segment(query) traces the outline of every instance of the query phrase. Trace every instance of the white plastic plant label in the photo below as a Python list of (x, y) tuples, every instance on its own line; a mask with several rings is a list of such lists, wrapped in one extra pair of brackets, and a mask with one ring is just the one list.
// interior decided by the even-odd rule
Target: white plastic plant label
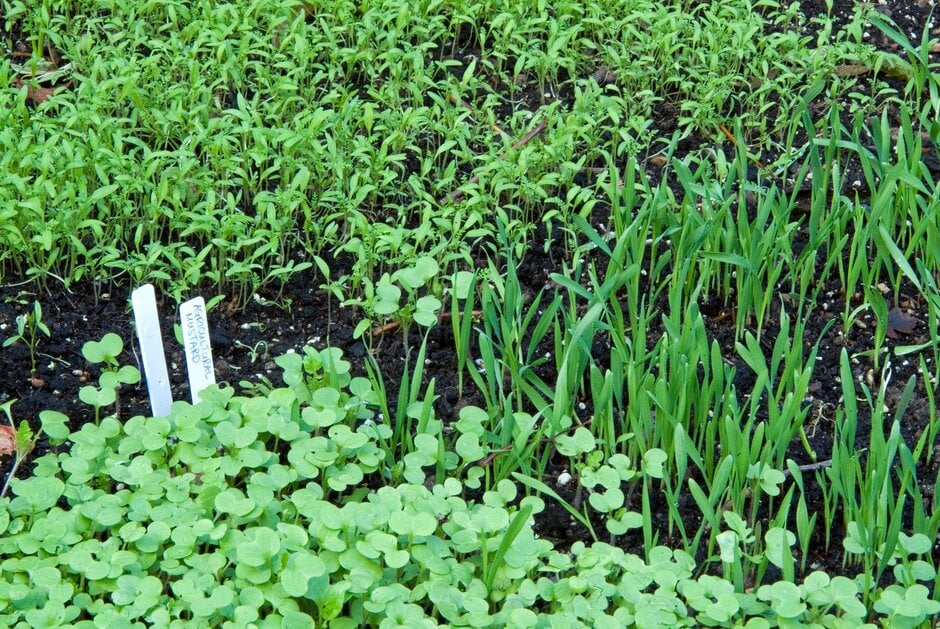
[(141, 351), (151, 408), (154, 417), (164, 417), (170, 414), (172, 398), (157, 310), (154, 288), (151, 284), (146, 284), (133, 291), (131, 297), (135, 320)]
[(199, 393), (207, 387), (215, 383), (214, 366), (211, 349), (205, 303), (203, 297), (197, 297), (180, 305), (180, 315), (182, 331), (192, 401), (194, 405), (200, 401)]

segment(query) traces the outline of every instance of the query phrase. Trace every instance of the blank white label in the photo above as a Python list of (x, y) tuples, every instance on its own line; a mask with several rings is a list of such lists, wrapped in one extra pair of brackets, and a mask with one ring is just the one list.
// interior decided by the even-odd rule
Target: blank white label
[(200, 401), (199, 394), (202, 390), (215, 383), (214, 366), (211, 349), (205, 303), (203, 297), (197, 297), (180, 305), (180, 315), (192, 402), (196, 404)]
[(158, 315), (154, 289), (151, 284), (146, 284), (133, 291), (131, 297), (135, 320), (141, 351), (151, 408), (154, 417), (164, 417), (170, 414), (172, 398)]

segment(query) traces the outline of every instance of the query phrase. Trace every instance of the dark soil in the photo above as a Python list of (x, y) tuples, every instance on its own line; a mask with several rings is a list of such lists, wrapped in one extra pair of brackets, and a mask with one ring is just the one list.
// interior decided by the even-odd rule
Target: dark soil
[[(78, 400), (78, 389), (97, 380), (98, 372), (84, 360), (80, 349), (86, 341), (99, 339), (107, 332), (117, 332), (126, 342), (122, 363), (141, 366), (130, 342), (134, 337), (129, 301), (130, 286), (100, 287), (81, 285), (70, 290), (52, 285), (47, 293), (27, 282), (12, 281), (0, 288), (0, 340), (15, 332), (15, 317), (30, 310), (35, 299), (43, 304), (43, 319), (52, 335), (39, 337), (35, 373), (31, 372), (30, 349), (22, 342), (0, 350), (4, 371), (0, 378), (0, 404), (14, 398), (13, 417), (35, 423), (39, 412), (48, 408), (67, 413), (74, 429), (94, 419), (93, 411)], [(241, 383), (281, 382), (273, 358), (290, 350), (300, 351), (304, 345), (341, 347), (360, 374), (364, 373), (367, 348), (351, 334), (360, 319), (360, 311), (338, 307), (319, 286), (323, 281), (311, 271), (293, 278), (281, 291), (263, 293), (259, 300), (237, 305), (230, 296), (209, 312), (217, 380), (239, 388)], [(819, 278), (823, 289), (804, 337), (810, 347), (819, 340), (819, 357), (813, 377), (810, 418), (807, 422), (809, 444), (825, 460), (832, 446), (834, 410), (840, 402), (839, 359), (842, 349), (865, 349), (874, 322), (862, 318), (861, 326), (842, 336), (838, 314), (845, 304), (836, 280)], [(428, 334), (426, 381), (435, 378), (438, 416), (446, 421), (453, 419), (464, 404), (483, 404), (468, 385), (459, 399), (455, 350), (449, 326), (441, 325)], [(723, 356), (737, 368), (736, 388), (741, 397), (748, 395), (754, 378), (734, 349), (736, 313), (728, 311), (721, 301), (705, 298), (700, 305), (710, 335), (720, 343)], [(159, 304), (174, 399), (189, 399), (183, 352), (171, 333), (179, 314), (168, 298)], [(532, 255), (523, 260), (519, 275), (530, 296), (551, 285), (550, 274), (561, 271), (559, 263), (567, 258), (557, 242), (548, 246), (551, 255)], [(389, 332), (371, 348), (391, 396), (397, 390), (406, 354), (401, 333)], [(919, 41), (925, 24), (934, 38), (939, 32), (928, 20), (930, 6), (908, 0), (890, 0), (877, 7), (896, 21), (914, 42)], [(538, 532), (563, 548), (589, 536), (563, 509), (551, 504), (537, 519)], [(841, 525), (837, 516), (830, 532), (835, 543), (827, 551), (822, 540), (827, 524), (818, 522), (816, 542), (806, 564), (842, 574)], [(913, 298), (914, 290), (894, 297), (904, 311), (918, 321), (909, 332), (901, 332), (891, 343), (911, 345), (927, 341), (925, 305)], [(904, 436), (908, 444), (916, 443), (929, 419), (929, 402), (921, 383), (916, 390), (905, 419)], [(122, 390), (122, 416), (149, 413), (146, 389), (140, 384)], [(909, 377), (918, 373), (915, 359), (895, 365), (892, 380), (888, 385), (890, 403), (894, 405)], [(804, 34), (811, 34), (819, 28), (812, 18), (827, 13), (824, 0), (802, 2)], [(663, 107), (653, 125), (666, 138), (676, 126), (675, 112)], [(664, 514), (659, 543), (681, 544), (666, 533), (664, 496), (652, 495), (654, 513)], [(838, 22), (849, 21), (856, 3), (848, 0), (834, 0), (832, 14)], [(878, 374), (863, 359), (853, 366), (856, 376), (877, 386)], [(896, 51), (897, 46), (873, 28), (865, 37), (882, 48)], [(787, 454), (800, 465), (814, 462), (798, 441)], [(627, 549), (642, 553), (642, 535), (628, 535), (617, 542)], [(864, 448), (868, 438), (867, 418), (860, 417), (857, 446)], [(546, 234), (543, 229), (534, 235), (533, 251), (544, 251)], [(705, 140), (692, 138), (679, 147), (684, 152), (696, 151)], [(573, 484), (555, 489), (569, 501), (574, 499)], [(662, 173), (652, 161), (646, 163), (649, 177), (655, 181)], [(13, 462), (8, 458), (0, 462), (0, 476), (5, 479)], [(549, 470), (549, 479), (556, 477), (564, 468), (560, 461)], [(920, 479), (935, 478), (936, 469), (921, 469)], [(687, 529), (694, 531), (699, 524), (695, 516), (690, 514)], [(698, 513), (693, 503), (679, 506), (688, 514)], [(217, 293), (209, 285), (201, 292), (208, 300)], [(777, 331), (770, 327), (764, 338), (772, 344)], [(649, 342), (654, 343), (661, 330), (649, 330)], [(600, 364), (607, 360), (602, 346), (596, 358)], [(821, 503), (808, 505), (810, 512), (822, 511)], [(40, 440), (35, 457), (49, 447)], [(19, 475), (29, 474), (29, 464), (19, 468)], [(778, 321), (778, 312), (771, 312), (767, 321)], [(603, 531), (603, 520), (597, 519), (595, 530)], [(923, 487), (924, 496), (932, 496), (932, 487)], [(282, 305), (263, 305), (265, 298)], [(596, 222), (607, 222), (608, 217), (598, 216)]]

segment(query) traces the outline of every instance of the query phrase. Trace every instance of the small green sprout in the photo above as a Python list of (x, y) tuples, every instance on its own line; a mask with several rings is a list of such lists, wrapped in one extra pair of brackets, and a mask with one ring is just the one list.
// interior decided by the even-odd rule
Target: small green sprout
[(8, 347), (18, 342), (23, 342), (28, 348), (30, 356), (31, 370), (31, 375), (35, 375), (37, 371), (37, 358), (39, 339), (39, 333), (43, 334), (47, 337), (51, 336), (50, 330), (42, 320), (42, 309), (39, 301), (34, 301), (32, 312), (18, 315), (16, 319), (16, 334), (6, 339), (3, 343), (3, 347)]

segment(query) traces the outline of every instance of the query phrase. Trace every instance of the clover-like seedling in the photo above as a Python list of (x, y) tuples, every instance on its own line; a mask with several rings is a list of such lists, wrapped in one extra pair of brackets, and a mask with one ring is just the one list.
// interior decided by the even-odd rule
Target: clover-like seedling
[(757, 590), (758, 598), (769, 602), (772, 610), (782, 619), (797, 620), (803, 615), (807, 608), (802, 599), (802, 593), (799, 587), (793, 583), (785, 581), (780, 581), (770, 585), (763, 585)]
[(923, 584), (915, 584), (906, 588), (896, 585), (889, 585), (874, 604), (874, 610), (887, 616), (885, 626), (900, 627), (916, 627), (925, 621), (928, 616), (940, 613), (940, 603), (932, 599), (929, 590)]
[(377, 315), (386, 316), (390, 316), (398, 312), (402, 292), (400, 288), (391, 282), (390, 277), (386, 272), (375, 287), (374, 299), (372, 303), (372, 308)]
[[(400, 327), (407, 343), (407, 336), (412, 324), (416, 323), (424, 327), (430, 327), (436, 324), (442, 304), (438, 295), (433, 293), (419, 296), (420, 289), (433, 284), (439, 273), (439, 267), (432, 257), (423, 256), (414, 261), (413, 265), (399, 269), (391, 275), (385, 273), (375, 285), (365, 282), (365, 300), (348, 300), (344, 303), (364, 306), (369, 315), (393, 320)], [(371, 319), (365, 319), (358, 324), (354, 331), (354, 337), (358, 338), (364, 334), (373, 323)]]
[(780, 491), (779, 485), (785, 480), (785, 475), (780, 471), (760, 463), (756, 463), (749, 466), (747, 474), (747, 479), (757, 481), (762, 491), (768, 495), (773, 496), (779, 495)]
[(843, 547), (848, 553), (863, 554), (870, 552), (872, 546), (870, 537), (867, 531), (860, 527), (857, 522), (851, 521), (847, 526), (846, 536), (843, 540)]
[(679, 590), (691, 607), (700, 613), (699, 620), (708, 621), (708, 625), (728, 623), (733, 616), (738, 613), (741, 607), (731, 582), (709, 575), (704, 575), (696, 580), (686, 580), (679, 583)]
[(559, 453), (572, 459), (593, 450), (596, 446), (596, 442), (592, 433), (585, 426), (580, 426), (570, 435), (560, 435), (554, 440)]
[(84, 344), (82, 350), (83, 355), (90, 364), (102, 365), (102, 372), (98, 379), (99, 387), (88, 386), (82, 387), (79, 391), (79, 398), (84, 402), (94, 407), (96, 414), (96, 421), (99, 417), (100, 409), (111, 404), (115, 404), (115, 417), (120, 418), (120, 388), (122, 384), (134, 384), (139, 382), (140, 376), (139, 370), (131, 366), (121, 366), (117, 358), (123, 350), (123, 341), (116, 333), (108, 333), (99, 341), (89, 341)]
[(719, 549), (719, 556), (722, 562), (726, 564), (732, 564), (736, 562), (739, 556), (740, 551), (739, 544), (739, 538), (738, 534), (730, 530), (720, 532), (716, 537)]
[(722, 516), (730, 530), (734, 531), (742, 542), (746, 544), (752, 544), (756, 539), (753, 534), (753, 530), (747, 525), (741, 517), (732, 511), (724, 511)]
[(657, 448), (649, 449), (643, 456), (642, 468), (645, 475), (658, 479), (662, 479), (664, 475), (664, 464), (668, 457), (665, 451)]
[(585, 469), (582, 473), (581, 482), (584, 487), (591, 489), (599, 485), (606, 491), (594, 491), (589, 495), (589, 504), (596, 510), (603, 513), (609, 513), (623, 506), (625, 497), (620, 487), (623, 477), (612, 467), (605, 464), (596, 469)]
[(841, 575), (830, 578), (824, 571), (814, 571), (805, 577), (801, 586), (807, 603), (817, 608), (828, 608), (836, 605), (843, 612), (858, 619), (864, 618), (867, 614), (867, 610), (864, 604), (859, 599), (859, 588), (857, 583), (853, 580)]
[(437, 276), (439, 272), (439, 267), (432, 257), (424, 256), (417, 259), (412, 266), (400, 269), (394, 273), (393, 279), (401, 284), (407, 293), (408, 299), (402, 306), (396, 316), (399, 321), (406, 340), (408, 331), (412, 322), (416, 323), (424, 327), (430, 327), (436, 324), (438, 320), (438, 314), (442, 305), (438, 296), (431, 294), (418, 297), (417, 293), (422, 288), (429, 285)]
[(424, 286), (437, 276), (439, 272), (439, 267), (432, 257), (423, 256), (415, 260), (413, 266), (402, 268), (395, 272), (394, 278), (402, 284), (409, 293), (410, 293)]
[(641, 513), (624, 509), (618, 509), (615, 514), (607, 519), (606, 524), (607, 531), (614, 535), (624, 535), (628, 530), (637, 529), (643, 526), (644, 519)]
[[(900, 531), (894, 552), (887, 565), (894, 565), (893, 572), (899, 584), (909, 586), (918, 581), (933, 581), (937, 575), (936, 570), (930, 562), (916, 557), (920, 555), (927, 555), (932, 549), (931, 541), (926, 535), (919, 533), (909, 536)], [(879, 557), (883, 554), (884, 543), (878, 553)]]
[(756, 539), (752, 530), (741, 517), (732, 511), (725, 511), (722, 516), (729, 529), (721, 532), (716, 538), (719, 548), (721, 561), (726, 564), (737, 564), (744, 554), (743, 548), (752, 545)]
[(89, 341), (84, 344), (82, 350), (83, 355), (91, 364), (101, 364), (110, 369), (118, 369), (118, 357), (123, 349), (123, 342), (119, 335), (112, 333), (108, 333), (99, 341)]

